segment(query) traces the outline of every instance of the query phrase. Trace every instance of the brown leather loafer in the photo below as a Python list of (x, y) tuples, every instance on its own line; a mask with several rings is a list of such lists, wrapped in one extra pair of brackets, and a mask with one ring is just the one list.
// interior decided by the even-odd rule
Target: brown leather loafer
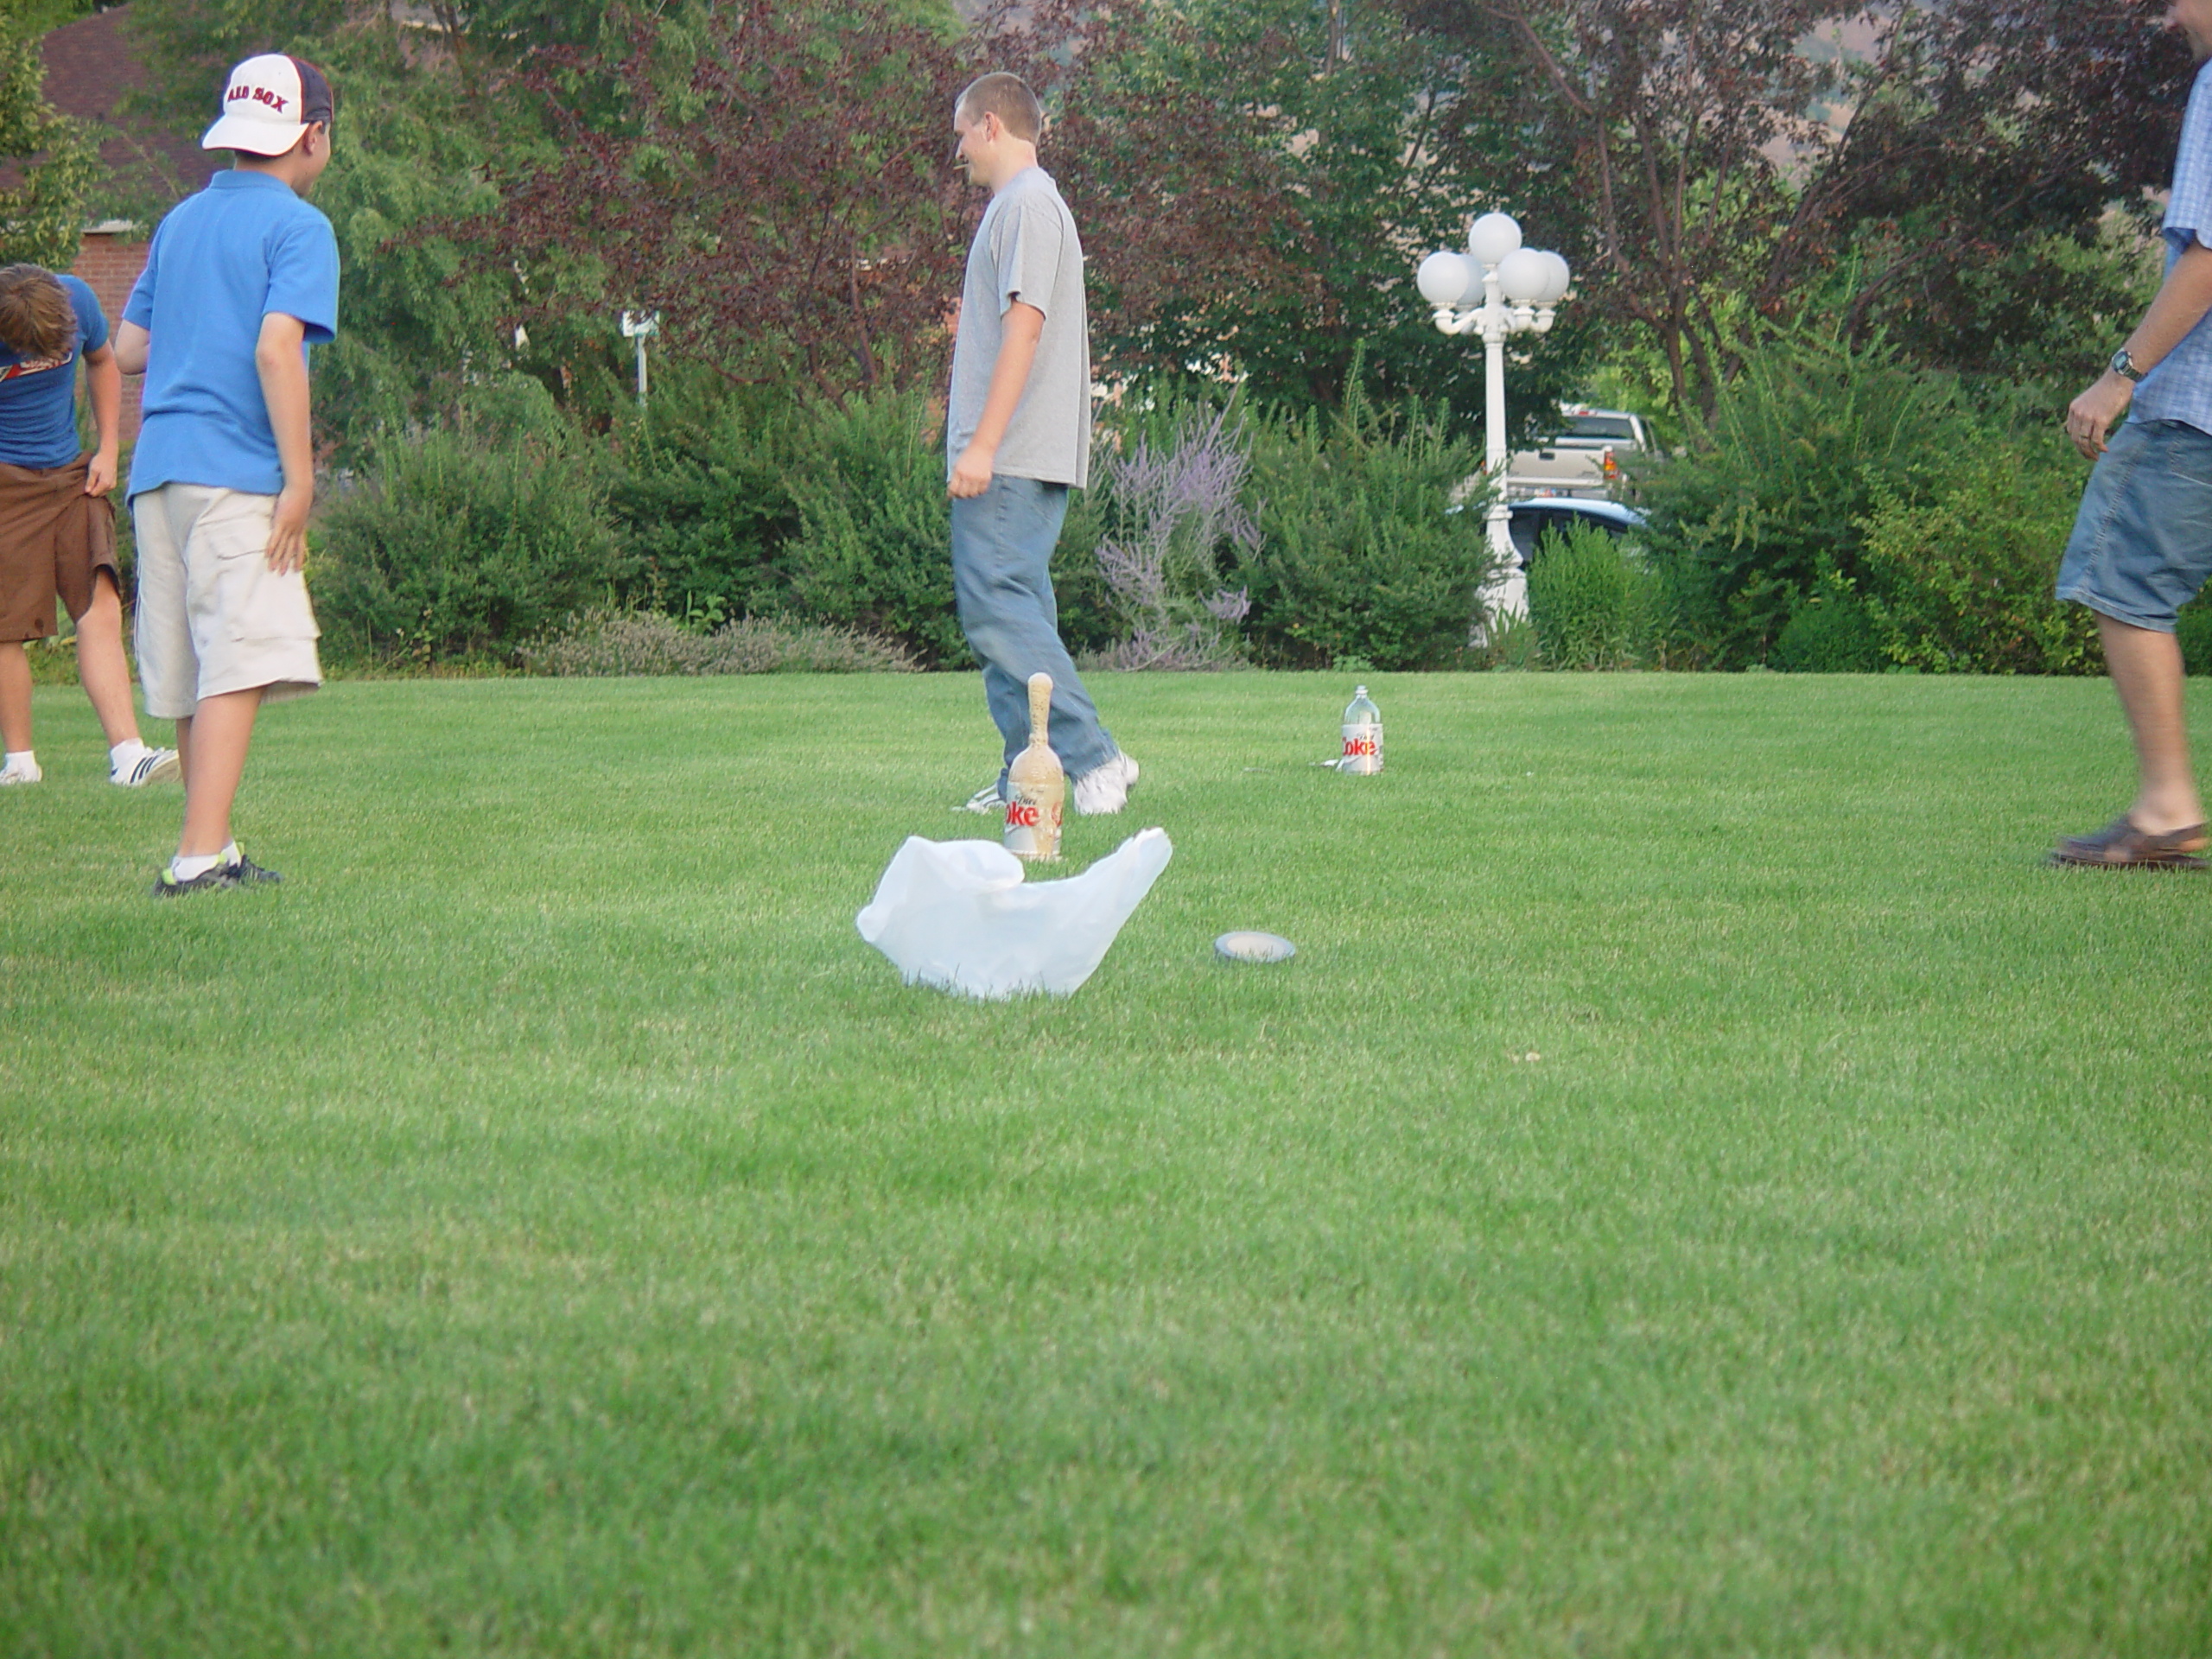
[(2167, 833), (2154, 834), (2139, 830), (2124, 815), (2096, 834), (2062, 839), (2048, 858), (2051, 865), (2111, 868), (2142, 868), (2204, 872), (2207, 861), (2199, 855), (2208, 846), (2206, 826), (2201, 823)]

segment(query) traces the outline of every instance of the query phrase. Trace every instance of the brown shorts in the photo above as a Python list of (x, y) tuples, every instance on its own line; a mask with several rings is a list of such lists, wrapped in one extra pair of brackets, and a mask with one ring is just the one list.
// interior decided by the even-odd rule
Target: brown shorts
[(115, 551), (112, 504), (107, 496), (88, 497), (84, 493), (89, 459), (82, 457), (67, 467), (38, 470), (0, 464), (0, 643), (18, 643), (50, 637), (56, 632), (56, 601), (67, 606), (72, 619), (81, 617), (92, 601), (96, 573), (105, 569), (121, 588)]

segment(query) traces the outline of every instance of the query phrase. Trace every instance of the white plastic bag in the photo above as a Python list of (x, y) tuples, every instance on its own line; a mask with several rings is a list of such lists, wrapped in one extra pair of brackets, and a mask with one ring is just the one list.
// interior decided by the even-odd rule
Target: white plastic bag
[(884, 873), (872, 901), (855, 918), (859, 933), (897, 965), (906, 980), (987, 999), (1003, 999), (1027, 990), (1068, 995), (1080, 987), (1097, 967), (1122, 927), (1171, 859), (1173, 846), (1163, 829), (1143, 830), (1077, 877), (1028, 883), (1022, 861), (995, 842), (968, 839), (938, 843), (917, 836), (906, 839)]

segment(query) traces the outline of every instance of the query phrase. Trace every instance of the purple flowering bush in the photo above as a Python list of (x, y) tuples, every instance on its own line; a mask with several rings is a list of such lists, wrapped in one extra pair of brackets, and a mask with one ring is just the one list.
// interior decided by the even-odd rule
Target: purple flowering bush
[(1261, 539), (1255, 518), (1243, 499), (1250, 469), (1242, 420), (1227, 410), (1188, 409), (1174, 417), (1163, 439), (1135, 431), (1099, 457), (1092, 486), (1103, 531), (1095, 555), (1122, 632), (1108, 648), (1090, 654), (1095, 665), (1115, 669), (1211, 670), (1238, 664), (1247, 655), (1238, 627), (1251, 608), (1248, 589), (1230, 585), (1227, 573), (1256, 552)]

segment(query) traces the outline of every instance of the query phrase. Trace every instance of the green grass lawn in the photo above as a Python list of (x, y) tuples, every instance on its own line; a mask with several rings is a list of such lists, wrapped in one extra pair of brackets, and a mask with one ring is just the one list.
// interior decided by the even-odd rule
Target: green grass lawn
[[(1389, 771), (1373, 780), (1331, 774), (1341, 677), (1107, 678), (1099, 700), (1146, 777), (1123, 819), (1070, 821), (1075, 868), (1151, 823), (1173, 836), (1175, 861), (1077, 997), (982, 1006), (904, 986), (852, 925), (900, 839), (993, 832), (946, 809), (989, 776), (995, 747), (972, 677), (346, 683), (264, 717), (238, 824), (283, 887), (153, 902), (180, 798), (113, 791), (81, 696), (39, 692), (43, 785), (0, 801), (0, 1651), (9, 1655), (2190, 1655), (2212, 1651), (2211, 880), (2045, 870), (2041, 852), (2126, 804), (2133, 767), (2103, 683), (1775, 677), (1380, 677)], [(1217, 962), (1211, 938), (1236, 926), (1286, 933), (1300, 955), (1274, 968)]]

